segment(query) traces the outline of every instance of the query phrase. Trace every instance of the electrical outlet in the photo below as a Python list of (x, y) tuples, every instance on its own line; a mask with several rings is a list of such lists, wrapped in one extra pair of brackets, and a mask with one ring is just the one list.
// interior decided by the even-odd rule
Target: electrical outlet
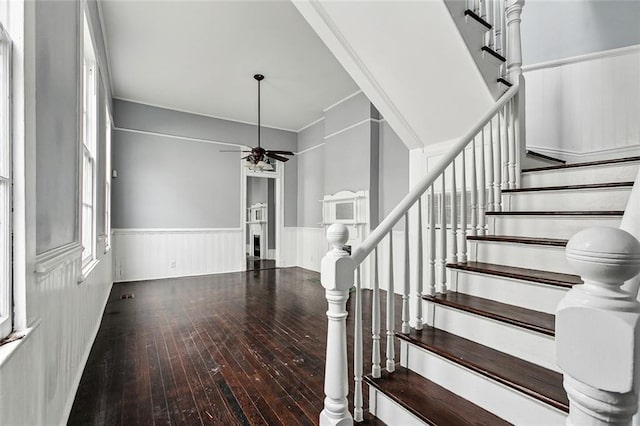
[(174, 261), (172, 261), (170, 265), (170, 268), (176, 268), (176, 262)]

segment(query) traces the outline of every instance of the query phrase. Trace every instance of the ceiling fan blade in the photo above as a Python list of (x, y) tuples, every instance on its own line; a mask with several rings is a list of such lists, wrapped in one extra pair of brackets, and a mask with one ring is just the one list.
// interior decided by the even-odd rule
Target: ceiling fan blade
[(252, 151), (240, 150), (219, 150), (219, 152), (226, 152), (243, 153), (249, 153)]
[(289, 151), (271, 150), (266, 150), (269, 152), (274, 154), (287, 155), (295, 155), (293, 152)]
[(272, 158), (279, 161), (284, 162), (288, 161), (289, 159), (285, 157), (275, 154), (274, 154), (271, 152), (267, 152), (266, 155), (267, 157)]

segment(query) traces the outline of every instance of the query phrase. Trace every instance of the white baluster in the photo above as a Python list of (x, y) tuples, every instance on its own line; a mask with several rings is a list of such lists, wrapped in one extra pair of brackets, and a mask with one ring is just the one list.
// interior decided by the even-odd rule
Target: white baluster
[(319, 423), (323, 426), (349, 425), (353, 422), (348, 407), (347, 397), (348, 393), (346, 321), (347, 314), (346, 305), (349, 295), (349, 290), (352, 286), (355, 267), (353, 260), (343, 248), (348, 239), (348, 231), (345, 225), (339, 224), (332, 224), (327, 231), (327, 240), (332, 248), (321, 261), (321, 281), (325, 291), (328, 307), (327, 314), (328, 320), (324, 393), (325, 391), (324, 408), (320, 414)]
[(391, 230), (388, 235), (389, 235), (389, 276), (386, 309), (386, 323), (387, 327), (386, 336), (386, 368), (389, 373), (395, 371), (395, 299), (393, 260), (393, 231)]
[(484, 126), (480, 134), (481, 135), (480, 154), (478, 170), (478, 218), (477, 235), (483, 236), (485, 234), (486, 216), (485, 218), (486, 208), (486, 183), (485, 154), (485, 128)]
[[(486, 16), (485, 20), (490, 24), (491, 24), (493, 29), (495, 18), (494, 20), (494, 15), (493, 0), (486, 0), (486, 4), (485, 8), (486, 12)], [(485, 33), (485, 45), (494, 50), (495, 50), (494, 35), (493, 30), (490, 30)]]
[(487, 163), (487, 168), (486, 173), (488, 180), (486, 187), (487, 187), (487, 211), (495, 211), (495, 206), (494, 193), (493, 189), (494, 183), (493, 181), (494, 177), (493, 164), (494, 166), (493, 149), (494, 141), (493, 124), (493, 120), (490, 120), (488, 133), (489, 137), (489, 142), (486, 148), (488, 156)]
[(457, 198), (456, 177), (455, 158), (451, 163), (451, 210), (451, 244), (449, 262), (453, 263), (457, 263), (457, 227)]
[(480, 0), (479, 3), (479, 16), (486, 21), (487, 15), (486, 0)]
[(501, 110), (502, 118), (503, 116), (501, 129), (502, 139), (502, 151), (501, 155), (502, 161), (502, 178), (501, 189), (510, 189), (509, 180), (509, 152), (510, 140), (508, 128), (509, 117), (508, 116), (508, 102)]
[[(402, 300), (402, 321), (401, 332), (407, 335), (410, 331), (410, 285), (409, 238), (409, 215), (408, 211), (405, 215), (404, 249), (404, 284)], [(419, 230), (420, 234), (421, 230)]]
[(362, 388), (363, 366), (363, 347), (362, 324), (362, 306), (361, 283), (361, 265), (356, 268), (356, 285), (355, 298), (354, 321), (354, 415), (354, 419), (357, 423), (363, 421), (363, 399)]
[[(504, 57), (506, 53), (505, 52), (505, 32), (504, 28), (505, 24), (504, 17), (504, 5), (503, 0), (495, 0), (494, 3), (495, 16), (494, 23), (494, 37), (495, 51)], [(506, 76), (506, 67), (501, 65), (501, 76), (504, 77)]]
[[(416, 262), (416, 283), (417, 281), (416, 290), (416, 315), (415, 330), (421, 330), (423, 325), (422, 297), (424, 278), (424, 269), (423, 265), (424, 261), (423, 252), (423, 238), (422, 215), (422, 196), (418, 200), (417, 224), (418, 236)], [(429, 228), (429, 234), (433, 231)]]
[(374, 250), (374, 284), (372, 298), (372, 378), (379, 378), (381, 373), (380, 340), (380, 332), (381, 328), (380, 323), (380, 299), (379, 280), (378, 257), (377, 246)]
[(466, 167), (466, 154), (465, 150), (462, 150), (461, 157), (461, 196), (460, 215), (461, 219), (460, 232), (460, 241), (458, 257), (458, 262), (466, 263), (468, 258), (467, 239), (466, 240), (467, 228), (467, 212)]
[(499, 212), (502, 211), (502, 198), (501, 193), (502, 171), (502, 166), (501, 153), (502, 149), (501, 144), (501, 126), (500, 113), (496, 114), (496, 121), (495, 144), (493, 148), (494, 156), (494, 176), (493, 181), (494, 203), (494, 209)]
[(440, 177), (441, 179), (441, 192), (440, 215), (441, 237), (440, 244), (440, 279), (437, 291), (443, 294), (446, 290), (446, 268), (447, 246), (447, 232), (446, 209), (446, 193), (445, 174), (444, 170)]
[(429, 213), (429, 289), (428, 294), (432, 296), (436, 294), (436, 223), (435, 200), (435, 192), (434, 183), (430, 187), (431, 202), (430, 200)]
[(509, 146), (508, 150), (509, 154), (509, 189), (515, 189), (516, 187), (516, 137), (515, 121), (514, 112), (515, 104), (512, 98), (508, 103), (507, 107), (509, 120), (508, 121)]
[(584, 284), (575, 286), (562, 299), (556, 311), (556, 363), (564, 373), (564, 384), (570, 403), (567, 425), (631, 425), (631, 421), (638, 408), (638, 382), (640, 366), (637, 361), (640, 350), (640, 304), (634, 296), (621, 289), (622, 283), (640, 273), (640, 242), (627, 232), (616, 228), (588, 228), (573, 236), (567, 244), (566, 253), (569, 263), (583, 279)]
[(469, 233), (474, 237), (477, 233), (477, 211), (478, 207), (477, 194), (477, 180), (476, 157), (476, 141), (475, 136), (471, 142), (471, 159), (470, 182), (470, 203), (471, 221)]

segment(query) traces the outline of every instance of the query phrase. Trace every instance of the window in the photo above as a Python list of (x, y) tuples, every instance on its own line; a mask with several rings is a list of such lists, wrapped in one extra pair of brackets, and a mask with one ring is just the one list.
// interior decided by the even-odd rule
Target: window
[(11, 218), (12, 214), (12, 159), (10, 121), (11, 55), (11, 41), (4, 28), (0, 24), (0, 339), (8, 335), (12, 330), (12, 240)]
[(105, 209), (104, 213), (105, 227), (105, 252), (108, 251), (111, 245), (111, 168), (111, 139), (112, 125), (110, 116), (108, 103), (106, 103), (105, 108), (105, 175)]
[(97, 164), (96, 160), (97, 146), (97, 69), (95, 55), (87, 20), (85, 15), (84, 22), (84, 33), (83, 40), (84, 50), (82, 72), (82, 152), (81, 179), (81, 235), (83, 248), (82, 259), (83, 266), (87, 265), (96, 258), (96, 196), (96, 178)]

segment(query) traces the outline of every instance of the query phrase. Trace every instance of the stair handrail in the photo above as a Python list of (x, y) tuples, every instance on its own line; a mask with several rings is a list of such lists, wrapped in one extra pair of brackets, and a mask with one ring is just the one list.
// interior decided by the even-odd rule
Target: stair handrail
[(452, 162), (469, 144), (473, 139), (518, 92), (519, 84), (514, 84), (471, 128), (454, 142), (453, 146), (441, 159), (434, 168), (427, 172), (398, 204), (379, 224), (358, 248), (354, 250), (351, 256), (356, 266), (364, 260), (409, 210), (415, 203), (446, 169)]

